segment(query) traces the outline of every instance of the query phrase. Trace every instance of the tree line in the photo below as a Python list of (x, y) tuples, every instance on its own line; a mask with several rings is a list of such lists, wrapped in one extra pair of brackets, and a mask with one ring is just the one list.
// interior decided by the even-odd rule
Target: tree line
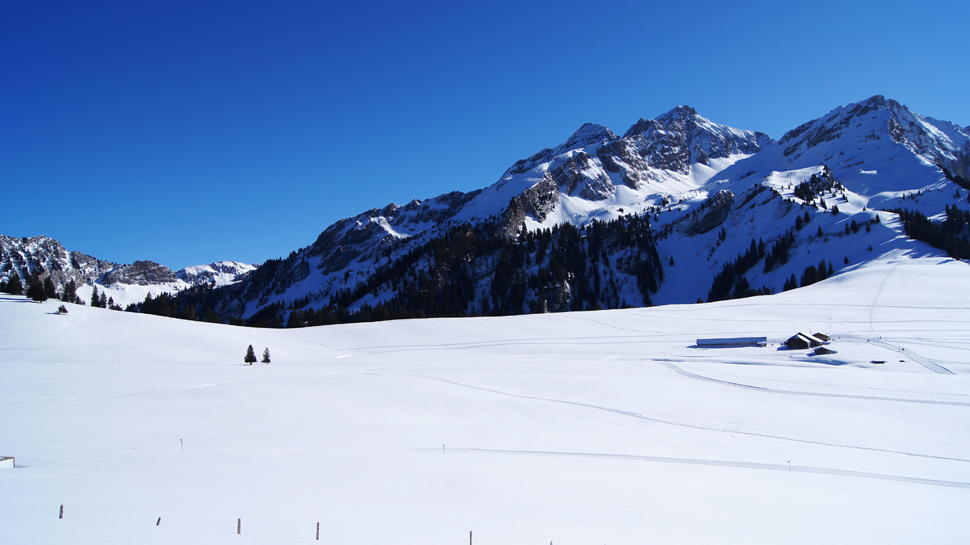
[(214, 310), (228, 296), (286, 289), (290, 271), (299, 270), (305, 258), (295, 254), (261, 267), (251, 279), (257, 286), (185, 290), (176, 295), (149, 298), (129, 309), (141, 312), (190, 319), (216, 320), (256, 327), (298, 327), (407, 318), (476, 316), (588, 310), (652, 304), (649, 296), (657, 291), (663, 279), (663, 269), (647, 217), (629, 215), (608, 222), (596, 221), (582, 228), (566, 223), (530, 232), (522, 226), (512, 237), (499, 235), (498, 221), (458, 225), (382, 265), (354, 286), (332, 292), (323, 305), (313, 305), (309, 296), (286, 302), (264, 302), (261, 309), (245, 320), (235, 316), (217, 316)]

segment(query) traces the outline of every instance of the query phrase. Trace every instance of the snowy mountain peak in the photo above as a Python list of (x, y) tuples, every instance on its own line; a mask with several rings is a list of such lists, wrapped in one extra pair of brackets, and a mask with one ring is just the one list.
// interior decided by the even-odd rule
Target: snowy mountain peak
[(695, 108), (687, 105), (678, 105), (678, 106), (661, 115), (657, 119), (666, 123), (674, 122), (677, 120), (693, 120), (699, 116)]
[(615, 134), (609, 129), (601, 125), (590, 123), (586, 123), (575, 132), (567, 141), (557, 149), (568, 150), (584, 148), (588, 146), (606, 141), (611, 141), (617, 138)]
[[(900, 147), (916, 158), (923, 165), (938, 166), (961, 176), (970, 170), (970, 135), (955, 124), (932, 119), (913, 112), (904, 105), (880, 95), (876, 95), (866, 100), (836, 108), (824, 116), (801, 125), (785, 134), (779, 142), (785, 157), (796, 167), (805, 167), (814, 164), (829, 164), (839, 177), (851, 169), (873, 172), (889, 169), (882, 167), (881, 159), (900, 152), (894, 150)], [(897, 163), (892, 170), (902, 172)]]
[(633, 140), (652, 166), (687, 174), (692, 163), (707, 165), (710, 159), (725, 158), (734, 155), (755, 153), (774, 143), (767, 135), (757, 132), (737, 129), (712, 122), (700, 115), (691, 106), (679, 106), (652, 120), (640, 120), (624, 134), (624, 139)]

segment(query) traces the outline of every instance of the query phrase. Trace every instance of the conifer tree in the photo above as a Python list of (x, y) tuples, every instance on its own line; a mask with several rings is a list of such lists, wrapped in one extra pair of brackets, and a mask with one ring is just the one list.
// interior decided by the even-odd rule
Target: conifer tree
[(23, 288), (21, 280), (19, 276), (15, 270), (12, 271), (5, 288), (6, 293), (13, 295), (23, 295)]
[(56, 288), (50, 275), (49, 275), (44, 278), (43, 286), (48, 298), (57, 298), (58, 294)]
[(90, 303), (91, 307), (99, 307), (100, 298), (98, 290), (96, 285), (94, 285)]
[(60, 299), (63, 301), (68, 302), (75, 303), (77, 300), (76, 289), (76, 285), (73, 279), (71, 279), (64, 285)]
[(265, 364), (269, 364), (270, 362), (270, 352), (268, 348), (269, 347), (265, 348), (263, 353), (261, 362)]
[(244, 358), (244, 362), (250, 365), (257, 361), (252, 345), (249, 345), (246, 354)]
[(31, 276), (26, 294), (29, 298), (35, 301), (40, 302), (44, 301), (48, 299), (47, 294), (42, 281), (39, 276), (39, 272), (36, 270)]

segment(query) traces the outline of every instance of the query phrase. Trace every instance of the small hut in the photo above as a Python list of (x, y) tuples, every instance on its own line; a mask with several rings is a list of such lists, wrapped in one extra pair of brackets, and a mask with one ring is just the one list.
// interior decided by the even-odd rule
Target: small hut
[(0, 469), (12, 469), (16, 467), (15, 461), (15, 457), (0, 457)]
[(814, 337), (824, 342), (828, 342), (831, 340), (829, 335), (822, 333), (818, 332), (811, 335)]

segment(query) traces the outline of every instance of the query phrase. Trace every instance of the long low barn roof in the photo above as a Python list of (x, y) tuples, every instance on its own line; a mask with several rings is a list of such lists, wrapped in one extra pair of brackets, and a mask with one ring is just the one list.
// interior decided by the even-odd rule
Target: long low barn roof
[(697, 339), (697, 346), (731, 346), (754, 345), (767, 345), (767, 337), (736, 337), (734, 338), (719, 338)]

